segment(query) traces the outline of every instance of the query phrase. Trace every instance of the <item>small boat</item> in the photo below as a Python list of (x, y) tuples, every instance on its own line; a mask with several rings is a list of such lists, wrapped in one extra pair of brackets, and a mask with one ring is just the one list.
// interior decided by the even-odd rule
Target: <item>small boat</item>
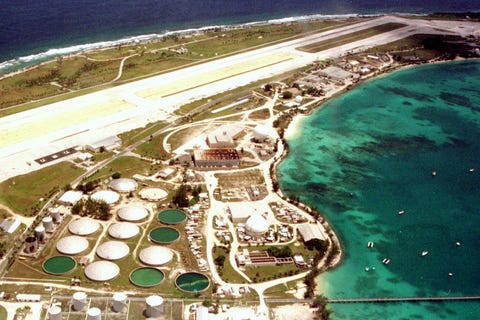
[(449, 278), (450, 277), (453, 277), (453, 273), (448, 273)]
[(370, 248), (374, 247), (374, 243), (371, 241), (370, 240), (367, 244), (367, 247)]
[(462, 244), (460, 242), (456, 242), (456, 246), (460, 246)]
[(435, 177), (437, 174), (437, 172), (436, 171), (432, 171), (431, 175), (433, 176), (431, 177)]
[(383, 264), (387, 265), (390, 261), (390, 259), (386, 258), (385, 257), (382, 261)]
[(367, 272), (371, 269), (369, 267), (365, 267), (365, 271)]
[(428, 251), (422, 251), (421, 255), (424, 256), (426, 256), (428, 253)]
[(397, 213), (400, 215), (404, 214), (405, 212), (405, 210), (401, 210)]
[(472, 173), (476, 170), (474, 168), (470, 168), (469, 171), (471, 173)]

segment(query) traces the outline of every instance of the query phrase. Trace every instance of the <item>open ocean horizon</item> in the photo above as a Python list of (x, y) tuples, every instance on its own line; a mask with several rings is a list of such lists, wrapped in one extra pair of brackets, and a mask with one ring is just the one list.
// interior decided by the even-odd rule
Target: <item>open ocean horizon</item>
[(98, 1), (94, 0), (72, 1), (53, 0), (37, 1), (18, 0), (3, 3), (0, 12), (0, 75), (15, 71), (64, 55), (141, 40), (155, 39), (169, 32), (202, 28), (210, 26), (226, 26), (259, 22), (274, 23), (280, 21), (291, 21), (304, 19), (308, 16), (321, 17), (330, 17), (340, 15), (370, 15), (394, 13), (426, 14), (436, 12), (460, 12), (480, 10), (480, 2), (466, 0), (448, 1), (425, 0), (420, 3), (414, 0), (332, 0), (316, 1), (294, 0), (245, 0), (241, 1), (227, 0), (208, 0), (202, 1), (180, 0), (166, 0), (162, 1), (144, 0), (139, 1), (113, 0)]

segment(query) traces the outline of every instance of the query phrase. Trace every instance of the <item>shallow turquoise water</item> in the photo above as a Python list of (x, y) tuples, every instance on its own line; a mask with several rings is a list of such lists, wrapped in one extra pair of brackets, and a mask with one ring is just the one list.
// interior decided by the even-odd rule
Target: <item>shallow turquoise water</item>
[[(288, 194), (300, 195), (303, 201), (318, 207), (332, 224), (341, 237), (346, 254), (343, 264), (336, 269), (321, 276), (324, 286), (319, 290), (331, 297), (375, 297), (459, 295), (480, 295), (480, 258), (478, 254), (480, 211), (480, 61), (465, 61), (412, 68), (396, 72), (368, 82), (328, 103), (302, 122), (302, 130), (288, 141), (292, 152), (279, 167), (281, 188)], [(336, 319), (375, 319), (388, 314), (385, 319), (464, 319), (467, 314), (476, 315), (480, 310), (480, 302), (451, 302), (441, 303), (370, 305), (332, 305)], [(375, 242), (374, 248), (367, 248), (367, 241)], [(381, 263), (386, 257), (391, 261), (387, 266)], [(422, 257), (421, 252), (427, 250), (428, 254)], [(468, 169), (477, 167), (472, 174)], [(406, 212), (402, 215), (397, 214), (401, 210)], [(433, 178), (432, 171), (438, 174)]]

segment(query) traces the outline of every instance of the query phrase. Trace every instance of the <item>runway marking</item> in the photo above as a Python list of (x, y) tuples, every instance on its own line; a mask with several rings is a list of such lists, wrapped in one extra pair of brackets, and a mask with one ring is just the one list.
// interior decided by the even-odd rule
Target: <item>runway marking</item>
[(112, 98), (102, 102), (98, 102), (75, 110), (69, 110), (67, 109), (63, 112), (56, 114), (51, 117), (48, 117), (34, 121), (28, 124), (2, 130), (0, 137), (0, 149), (13, 144), (57, 131), (93, 120), (105, 117), (112, 114), (126, 110), (135, 106), (134, 105), (118, 99)]
[(166, 97), (180, 93), (219, 81), (239, 75), (283, 62), (300, 57), (299, 55), (287, 52), (282, 52), (248, 61), (235, 64), (231, 66), (225, 67), (189, 77), (171, 82), (167, 84), (134, 93), (139, 97), (155, 101), (160, 99)]
[(345, 34), (337, 37), (331, 38), (296, 48), (298, 50), (307, 52), (312, 53), (317, 53), (331, 48), (338, 47), (342, 45), (375, 36), (376, 35), (392, 31), (406, 26), (405, 24), (399, 23), (387, 23), (360, 30)]

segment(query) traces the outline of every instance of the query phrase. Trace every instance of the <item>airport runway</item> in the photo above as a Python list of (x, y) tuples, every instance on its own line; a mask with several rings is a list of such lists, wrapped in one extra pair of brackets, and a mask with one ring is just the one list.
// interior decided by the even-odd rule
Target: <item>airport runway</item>
[[(175, 119), (174, 111), (181, 106), (192, 101), (217, 94), (250, 83), (302, 67), (315, 61), (341, 56), (349, 51), (358, 51), (374, 46), (390, 42), (418, 33), (438, 33), (444, 30), (465, 35), (479, 33), (479, 24), (474, 22), (442, 21), (432, 21), (386, 16), (359, 23), (227, 57), (85, 95), (5, 117), (0, 118), (0, 181), (55, 163), (61, 160), (40, 164), (33, 160), (73, 147), (81, 146), (160, 120), (171, 121)], [(308, 53), (295, 49), (309, 44), (326, 40), (389, 22), (406, 23), (405, 27), (317, 53)]]

